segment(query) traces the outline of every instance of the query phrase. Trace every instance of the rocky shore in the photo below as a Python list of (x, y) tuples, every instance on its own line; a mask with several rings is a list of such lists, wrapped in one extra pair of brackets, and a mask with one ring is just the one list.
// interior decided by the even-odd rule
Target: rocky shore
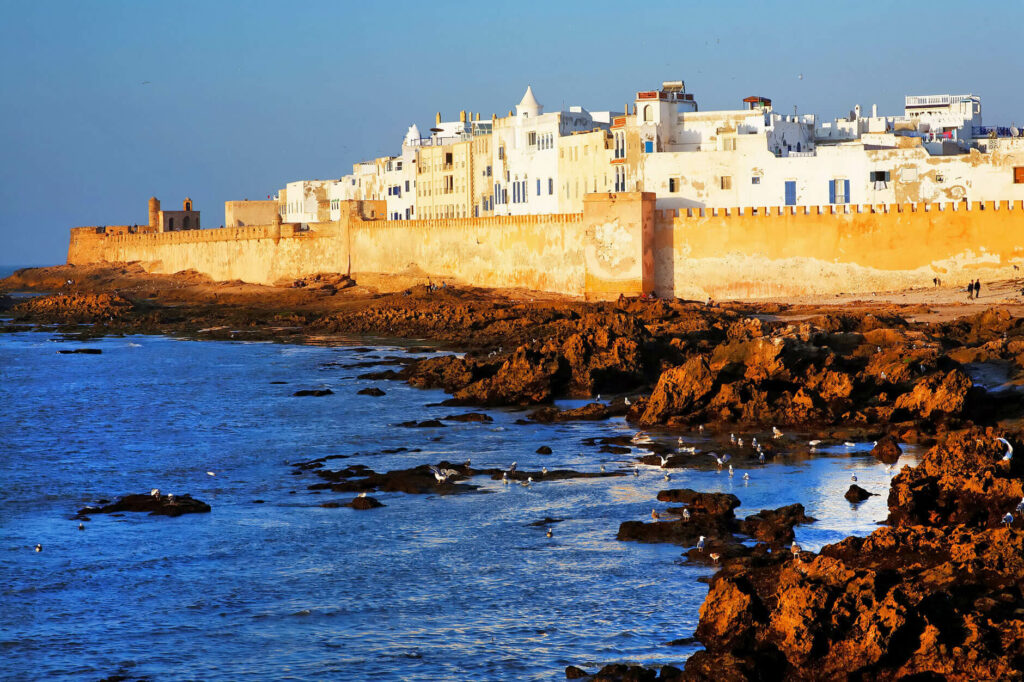
[[(60, 293), (27, 300), (2, 298), (5, 331), (36, 325), (81, 338), (111, 334), (162, 333), (202, 338), (295, 341), (356, 334), (423, 339), (463, 353), (394, 360), (394, 368), (362, 376), (446, 390), (450, 406), (528, 406), (524, 424), (624, 417), (638, 429), (659, 434), (644, 462), (667, 469), (688, 465), (690, 455), (664, 445), (668, 438), (707, 431), (720, 462), (769, 463), (775, 456), (814, 456), (815, 448), (857, 440), (876, 441), (872, 454), (887, 465), (898, 460), (902, 443), (929, 448), (919, 466), (899, 472), (892, 481), (887, 524), (865, 538), (850, 538), (812, 553), (793, 545), (794, 525), (813, 522), (800, 504), (735, 519), (736, 497), (667, 487), (650, 506), (664, 503), (650, 522), (623, 519), (618, 535), (623, 541), (670, 542), (686, 547), (685, 559), (718, 565), (694, 636), (705, 648), (657, 679), (707, 680), (1024, 679), (1024, 462), (1024, 395), (1024, 319), (1005, 308), (931, 308), (866, 302), (847, 306), (734, 303), (711, 307), (696, 302), (653, 300), (589, 303), (527, 294), (416, 286), (385, 294), (353, 284), (272, 288), (205, 282), (195, 276), (153, 276), (128, 266), (83, 272), (65, 268), (20, 273), (0, 284), (0, 290), (66, 288)], [(472, 476), (502, 478), (510, 473), (439, 461), (444, 482), (427, 466), (381, 473), (357, 466), (330, 471), (321, 459), (295, 465), (321, 479), (313, 488), (352, 493), (399, 491), (412, 494), (473, 492)], [(593, 679), (656, 679), (657, 671), (610, 664)], [(514, 482), (583, 475), (572, 471), (516, 472)], [(585, 407), (561, 411), (549, 403), (561, 397), (593, 398)], [(627, 443), (603, 438), (590, 444), (604, 452), (629, 452)], [(851, 485), (850, 501), (869, 492)], [(448, 419), (485, 419), (456, 414)]]

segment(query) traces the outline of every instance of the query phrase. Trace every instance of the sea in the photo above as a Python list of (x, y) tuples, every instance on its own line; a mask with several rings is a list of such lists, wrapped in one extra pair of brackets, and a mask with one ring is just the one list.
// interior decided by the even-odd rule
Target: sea
[[(403, 428), (400, 422), (446, 417), (466, 410), (440, 406), (444, 392), (358, 377), (393, 365), (347, 367), (429, 355), (423, 344), (364, 338), (333, 338), (314, 345), (183, 340), (164, 336), (105, 337), (82, 342), (44, 329), (0, 334), (0, 679), (97, 680), (117, 675), (134, 680), (563, 680), (568, 664), (592, 670), (610, 662), (681, 665), (700, 645), (670, 643), (692, 637), (713, 567), (686, 562), (679, 546), (616, 541), (620, 522), (649, 519), (658, 491), (669, 487), (733, 493), (742, 501), (737, 516), (801, 501), (817, 522), (796, 528), (798, 541), (808, 549), (872, 531), (885, 516), (889, 473), (869, 455), (870, 442), (824, 449), (812, 458), (785, 455), (763, 466), (738, 463), (733, 478), (700, 453), (667, 484), (660, 468), (641, 465), (639, 478), (631, 474), (642, 445), (623, 455), (602, 454), (583, 439), (634, 434), (623, 420), (546, 425), (518, 424), (524, 412), (489, 408), (493, 423), (450, 423), (444, 428)], [(365, 465), (379, 472), (447, 460), (485, 467), (626, 471), (631, 475), (505, 486), (482, 475), (469, 481), (480, 489), (463, 495), (372, 493), (385, 507), (364, 511), (320, 506), (326, 502), (348, 502), (353, 495), (308, 489), (321, 479), (290, 465), (329, 455), (346, 455), (329, 466)], [(93, 515), (81, 532), (73, 515), (84, 506), (153, 488), (209, 502), (212, 512), (171, 518), (141, 514)], [(852, 475), (878, 496), (854, 507), (843, 498)], [(331, 388), (332, 396), (294, 397), (296, 389)], [(683, 439), (703, 451), (714, 444), (689, 432)], [(651, 432), (652, 438), (674, 444), (681, 434)], [(98, 348), (102, 355), (57, 353), (80, 347)], [(356, 394), (370, 385), (384, 389), (385, 397)], [(917, 462), (910, 449), (899, 465)]]

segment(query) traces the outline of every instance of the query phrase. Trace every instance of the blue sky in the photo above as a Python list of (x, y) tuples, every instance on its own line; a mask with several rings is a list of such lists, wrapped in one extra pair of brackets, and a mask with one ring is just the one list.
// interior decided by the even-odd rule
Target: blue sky
[(621, 108), (639, 90), (657, 87), (662, 80), (684, 79), (703, 109), (735, 108), (745, 95), (769, 96), (779, 111), (811, 113), (830, 118), (876, 102), (881, 113), (901, 113), (903, 94), (970, 93), (981, 95), (986, 123), (1024, 123), (1019, 34), (1024, 2), (986, 3), (975, 14), (964, 3), (826, 2), (538, 2), (494, 3), (424, 2), (195, 2), (2, 0), (0, 31), (0, 264), (51, 264), (65, 260), (69, 226), (145, 222), (147, 198), (156, 194), (168, 208), (191, 195), (206, 227), (221, 225), (225, 199), (264, 198), (291, 180), (336, 177), (350, 171), (352, 162), (396, 151), (409, 122), (428, 128), (436, 110), (450, 120), (462, 109), (490, 113), (510, 110), (529, 83), (545, 107), (579, 104), (593, 110)]

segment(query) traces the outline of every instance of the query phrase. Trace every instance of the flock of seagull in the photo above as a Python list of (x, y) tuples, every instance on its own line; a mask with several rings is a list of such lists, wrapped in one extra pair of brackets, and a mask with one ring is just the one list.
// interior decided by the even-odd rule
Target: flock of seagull
[[(462, 472), (452, 469), (428, 465), (438, 484), (442, 484)], [(708, 452), (707, 454), (715, 458), (719, 471), (731, 460), (731, 455), (727, 453)], [(630, 440), (635, 445), (646, 445), (654, 442), (651, 436), (641, 431), (636, 433)], [(680, 436), (677, 441), (676, 453), (694, 455), (698, 453), (696, 447), (686, 445)], [(1006, 447), (1002, 461), (1011, 461), (1013, 454), (1013, 447), (1006, 438), (999, 437), (995, 439)], [(757, 437), (752, 437), (750, 444), (758, 454), (759, 463), (764, 464), (766, 459), (762, 444), (758, 442)], [(509, 475), (516, 471), (517, 462), (513, 461), (509, 467), (502, 475), (502, 484), (507, 485), (511, 483)], [(1015, 521), (1012, 512), (1007, 512), (1001, 519), (1003, 526), (1008, 528)], [(743, 447), (744, 439), (730, 432), (730, 443), (738, 447)], [(772, 426), (772, 439), (780, 439), (785, 435), (778, 427)], [(819, 439), (808, 440), (809, 449), (814, 452), (823, 441)], [(659, 455), (661, 469), (665, 469), (670, 461), (670, 456)], [(801, 551), (800, 545), (794, 541), (791, 547), (793, 557), (798, 557)], [(705, 546), (705, 536), (700, 536), (695, 549), (702, 552)], [(1024, 515), (1024, 497), (1015, 509), (1018, 515)], [(680, 517), (685, 521), (689, 521), (691, 517), (689, 509), (684, 508)], [(157, 498), (162, 496), (158, 487), (150, 490), (150, 496)], [(533, 482), (532, 475), (519, 484), (528, 488)], [(716, 565), (721, 557), (719, 553), (710, 553), (709, 556)], [(660, 520), (660, 514), (656, 509), (652, 509), (651, 515), (654, 520)], [(847, 441), (842, 444), (847, 448), (856, 447), (856, 443)], [(640, 477), (639, 467), (634, 465), (633, 472), (634, 477)], [(546, 532), (546, 538), (553, 538), (553, 529), (549, 527)], [(43, 548), (40, 542), (34, 546), (34, 552), (41, 552)], [(733, 466), (728, 464), (728, 474), (730, 478), (734, 476)], [(174, 503), (174, 494), (167, 494), (166, 498), (169, 503)], [(666, 471), (663, 478), (666, 482), (671, 480), (671, 475)], [(705, 425), (699, 425), (698, 430), (701, 435), (705, 433)], [(851, 476), (851, 481), (855, 483), (859, 480), (854, 472)], [(745, 482), (750, 480), (750, 473), (744, 473), (743, 478)], [(890, 464), (885, 466), (887, 472), (891, 473), (894, 467)], [(217, 475), (214, 471), (206, 471), (207, 475), (213, 477)], [(80, 522), (77, 529), (84, 532), (85, 526)], [(547, 474), (547, 468), (542, 466), (542, 474)], [(601, 464), (601, 471), (605, 473), (605, 466)], [(365, 497), (366, 493), (362, 492), (358, 497)], [(468, 468), (471, 461), (467, 460), (465, 464)], [(624, 403), (629, 404), (628, 397)]]

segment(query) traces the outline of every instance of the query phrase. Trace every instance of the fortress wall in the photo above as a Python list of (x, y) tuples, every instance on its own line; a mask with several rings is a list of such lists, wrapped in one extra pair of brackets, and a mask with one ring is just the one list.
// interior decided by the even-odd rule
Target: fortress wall
[(443, 277), (472, 285), (492, 287), (518, 287), (580, 295), (584, 294), (583, 216), (579, 214), (401, 221), (352, 221), (350, 237), (353, 273), (358, 280), (359, 273), (391, 273)]
[(935, 276), (947, 284), (964, 284), (974, 278), (990, 279), (1014, 277), (1013, 264), (1024, 266), (1024, 205), (1020, 202), (972, 202), (968, 203), (781, 207), (750, 209), (685, 209), (656, 211), (654, 238), (656, 292), (660, 294), (700, 299), (709, 296), (714, 299), (868, 292), (899, 289), (915, 286), (931, 286)]
[(482, 287), (520, 287), (603, 299), (655, 290), (659, 295), (714, 299), (869, 292), (931, 285), (935, 276), (950, 284), (1013, 277), (1015, 263), (1024, 270), (1024, 206), (1021, 202), (829, 206), (744, 209), (696, 209), (654, 210), (655, 198), (651, 193), (588, 194), (581, 214), (403, 221), (373, 220), (373, 202), (345, 202), (337, 222), (310, 224), (310, 231), (297, 231), (293, 225), (267, 225), (149, 234), (103, 234), (95, 228), (72, 229), (68, 263), (139, 261), (150, 272), (169, 273), (192, 269), (218, 280), (240, 280), (266, 284), (322, 272), (401, 274), (449, 280)]

